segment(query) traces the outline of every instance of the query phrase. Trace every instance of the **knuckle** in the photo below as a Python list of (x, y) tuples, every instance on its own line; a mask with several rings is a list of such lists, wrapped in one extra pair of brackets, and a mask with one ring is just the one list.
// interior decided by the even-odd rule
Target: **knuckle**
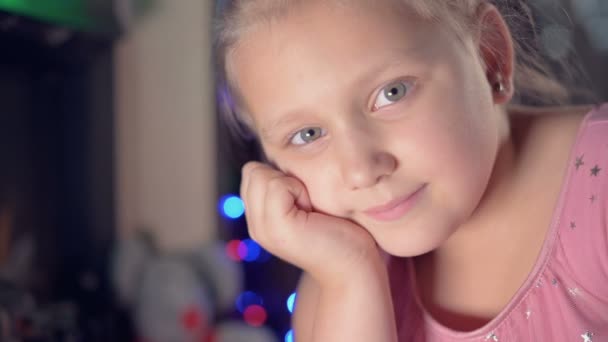
[(268, 191), (274, 192), (284, 190), (286, 187), (286, 182), (284, 178), (282, 177), (274, 177), (270, 179), (269, 179), (266, 185)]
[(258, 166), (259, 163), (251, 161), (246, 163), (245, 163), (241, 169), (241, 173), (243, 174), (247, 174), (249, 173)]

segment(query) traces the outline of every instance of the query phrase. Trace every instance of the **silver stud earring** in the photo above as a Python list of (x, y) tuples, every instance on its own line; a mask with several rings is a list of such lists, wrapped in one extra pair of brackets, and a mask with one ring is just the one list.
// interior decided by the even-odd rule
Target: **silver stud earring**
[(505, 92), (506, 89), (503, 83), (501, 82), (497, 82), (494, 87), (496, 92), (501, 94)]
[(506, 88), (503, 82), (502, 77), (499, 73), (496, 78), (496, 81), (493, 86), (495, 92), (502, 94), (506, 91)]

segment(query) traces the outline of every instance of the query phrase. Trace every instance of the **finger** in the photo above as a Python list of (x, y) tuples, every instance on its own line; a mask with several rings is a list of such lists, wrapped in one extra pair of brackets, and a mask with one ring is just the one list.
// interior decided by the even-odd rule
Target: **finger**
[(294, 202), (298, 209), (308, 212), (312, 212), (312, 204), (310, 200), (308, 192), (304, 184), (298, 179), (294, 177), (290, 176), (289, 177), (285, 177), (284, 182), (286, 189), (291, 195), (293, 198)]
[(263, 166), (259, 163), (255, 162), (251, 162), (246, 164), (243, 168), (242, 174), (241, 195), (245, 208), (245, 213), (247, 226), (251, 236), (252, 235), (251, 231), (256, 221), (255, 217), (260, 216), (255, 214), (256, 210), (260, 210), (253, 204), (258, 203), (255, 199), (255, 190), (253, 195), (252, 192), (252, 183), (255, 184), (256, 180), (260, 182), (259, 171)]
[(263, 164), (259, 164), (259, 166), (252, 168), (248, 173), (248, 178), (246, 188), (244, 195), (244, 200), (246, 204), (246, 215), (249, 231), (252, 238), (256, 236), (259, 230), (264, 228), (267, 224), (264, 217), (265, 201), (266, 193), (268, 192), (267, 185), (272, 179), (285, 177), (283, 174)]
[(250, 175), (252, 171), (253, 170), (259, 167), (265, 166), (261, 163), (257, 162), (248, 162), (242, 167), (241, 172), (241, 179), (240, 192), (241, 198), (244, 198), (247, 191), (250, 179)]
[(268, 181), (267, 190), (264, 200), (266, 210), (265, 215), (267, 220), (278, 214), (280, 218), (289, 220), (289, 216), (293, 216), (298, 211), (309, 212), (311, 207), (307, 192), (305, 186), (298, 180), (292, 177), (283, 177), (279, 178), (274, 178)]
[(240, 193), (245, 206), (245, 211), (247, 222), (254, 222), (251, 216), (252, 211), (255, 210), (250, 206), (257, 201), (252, 197), (250, 189), (252, 182), (256, 182), (256, 179), (261, 179), (260, 174), (267, 172), (268, 166), (262, 163), (256, 162), (248, 162), (243, 166), (242, 173), (242, 177)]

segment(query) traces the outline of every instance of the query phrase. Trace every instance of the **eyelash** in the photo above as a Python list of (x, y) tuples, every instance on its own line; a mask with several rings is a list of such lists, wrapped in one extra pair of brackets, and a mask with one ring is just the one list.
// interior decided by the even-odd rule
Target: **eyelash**
[[(412, 90), (415, 86), (416, 82), (412, 80), (398, 80), (387, 84), (380, 89), (376, 94), (374, 101), (371, 107), (373, 112), (398, 102), (407, 97)], [(289, 135), (287, 141), (288, 145), (299, 146), (304, 146), (314, 142), (320, 138), (324, 137), (326, 133), (324, 129), (320, 127), (309, 126), (298, 130)], [(397, 84), (405, 86), (406, 92), (402, 97), (393, 102), (387, 99), (387, 102), (392, 102), (387, 104), (380, 106), (377, 105), (379, 96), (381, 96), (385, 93), (383, 93), (388, 87), (397, 85)], [(313, 141), (309, 142), (297, 143), (299, 144), (293, 143), (294, 139), (304, 131), (306, 130), (310, 130), (313, 129), (321, 129), (321, 136)]]
[[(376, 94), (373, 102), (370, 107), (372, 112), (374, 112), (398, 102), (408, 97), (410, 92), (411, 92), (417, 83), (413, 80), (396, 80), (398, 81), (393, 81), (385, 85), (381, 88), (379, 90)], [(384, 91), (388, 88), (397, 84), (405, 86), (406, 92), (402, 97), (394, 101), (388, 100), (387, 98), (386, 102), (390, 102), (388, 104), (378, 105), (378, 100), (380, 96), (384, 96)]]
[[(310, 126), (302, 129), (300, 129), (290, 135), (289, 134), (288, 143), (289, 145), (298, 146), (304, 146), (309, 144), (325, 136), (326, 132), (323, 128), (319, 127)], [(321, 131), (321, 136), (313, 141), (309, 142), (305, 142), (300, 144), (293, 143), (294, 139), (303, 132), (307, 130), (311, 130), (312, 129), (320, 129)]]

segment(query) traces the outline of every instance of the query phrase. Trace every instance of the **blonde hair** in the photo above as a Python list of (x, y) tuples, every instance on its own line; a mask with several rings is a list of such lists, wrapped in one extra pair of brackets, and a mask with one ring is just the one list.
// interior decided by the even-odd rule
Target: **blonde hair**
[[(484, 3), (490, 3), (498, 8), (509, 27), (513, 40), (515, 55), (514, 79), (515, 95), (512, 102), (540, 105), (560, 105), (570, 102), (571, 93), (557, 79), (551, 68), (543, 61), (538, 52), (538, 41), (534, 19), (530, 9), (524, 0), (391, 0), (394, 4), (402, 5), (423, 19), (445, 25), (460, 37), (464, 37), (480, 27), (476, 16), (479, 6)], [(311, 0), (231, 0), (218, 10), (219, 15), (216, 23), (215, 42), (217, 69), (218, 98), (222, 118), (232, 133), (242, 138), (256, 138), (239, 115), (238, 104), (240, 95), (233, 84), (229, 61), (235, 46), (246, 32), (259, 24), (270, 23), (284, 17), (294, 5)], [(339, 4), (352, 4), (352, 0), (331, 0)], [(491, 46), (485, 48), (492, 50)]]

